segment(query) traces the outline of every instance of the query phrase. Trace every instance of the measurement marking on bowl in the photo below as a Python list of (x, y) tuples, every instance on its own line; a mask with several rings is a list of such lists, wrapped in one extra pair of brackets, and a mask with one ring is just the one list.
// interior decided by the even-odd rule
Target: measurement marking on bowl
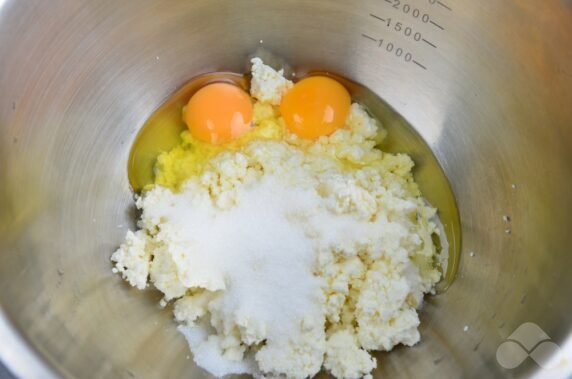
[[(452, 11), (452, 9), (447, 5), (440, 1), (437, 1), (437, 4), (450, 11)], [(430, 1), (429, 1), (430, 3), (432, 2)]]
[(433, 43), (425, 38), (421, 32), (415, 30), (411, 25), (398, 21), (394, 22), (393, 18), (383, 18), (377, 15), (370, 13), (370, 16), (376, 19), (381, 21), (389, 28), (417, 42), (423, 42), (435, 48), (438, 47)]
[(413, 63), (425, 70), (427, 70), (427, 67), (420, 63), (415, 60), (413, 60)]
[[(402, 0), (385, 0), (386, 3), (390, 4), (393, 8), (398, 9), (403, 9), (404, 12), (407, 13), (412, 9), (411, 5), (405, 2), (402, 3)], [(449, 11), (452, 11), (452, 8), (445, 3), (439, 0), (428, 0), (429, 5), (438, 5), (443, 8)]]
[(396, 47), (396, 45), (392, 42), (388, 42), (383, 39), (377, 39), (369, 35), (362, 33), (362, 37), (363, 37), (371, 41), (376, 42), (379, 48), (385, 47), (385, 51), (389, 53), (393, 53), (396, 57), (401, 58), (407, 63), (413, 63), (425, 70), (428, 68), (414, 59), (412, 53), (409, 52), (400, 47)]
[(431, 42), (424, 38), (423, 37), (422, 41), (435, 48), (437, 48), (437, 46)]
[(432, 20), (428, 21), (433, 25), (442, 30), (445, 30), (444, 27), (443, 27)]
[(413, 42), (414, 44), (418, 43), (429, 48), (437, 50), (440, 47), (438, 41), (433, 40), (432, 32), (422, 25), (430, 25), (440, 31), (445, 31), (445, 27), (435, 20), (431, 10), (425, 8), (435, 6), (434, 12), (438, 12), (440, 8), (448, 11), (452, 11), (451, 7), (443, 1), (437, 0), (427, 0), (428, 4), (424, 6), (420, 4), (414, 6), (401, 0), (384, 0), (384, 4), (389, 8), (381, 13), (369, 13), (369, 16), (377, 21), (381, 22), (385, 30), (400, 35), (389, 38), (376, 38), (373, 33), (362, 33), (362, 37), (377, 43), (377, 47), (395, 57), (399, 58), (405, 63), (411, 63), (424, 70), (428, 70), (428, 68), (419, 57), (418, 55), (413, 53), (414, 48), (408, 49), (405, 44)]
[(379, 20), (383, 22), (387, 22), (387, 20), (380, 17), (374, 14), (370, 13), (370, 16)]
[(362, 33), (362, 36), (365, 37), (365, 38), (375, 42), (377, 42), (377, 39), (374, 38), (368, 35)]
[[(429, 14), (422, 11), (421, 9), (412, 7), (408, 4), (404, 4), (400, 8), (401, 2), (394, 3), (395, 0), (385, 0), (385, 2), (392, 5), (392, 8), (403, 11), (402, 13), (411, 17), (416, 20), (421, 20), (425, 24), (430, 24), (442, 30), (445, 30), (445, 28), (436, 22), (434, 18)], [(370, 13), (370, 15), (376, 18), (380, 18), (374, 15)], [(384, 18), (380, 20), (385, 22)]]

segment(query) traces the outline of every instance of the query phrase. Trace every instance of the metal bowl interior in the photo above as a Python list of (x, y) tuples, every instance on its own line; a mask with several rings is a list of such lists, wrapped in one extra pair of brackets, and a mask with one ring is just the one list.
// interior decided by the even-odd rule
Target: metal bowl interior
[(496, 361), (497, 348), (521, 323), (536, 323), (570, 358), (559, 366), (559, 375), (571, 375), (572, 279), (568, 272), (572, 261), (572, 106), (572, 11), (569, 4), (554, 0), (539, 5), (520, 1), (491, 2), (456, 1), (293, 0), (274, 2), (255, 0), (138, 1), (0, 0), (0, 337), (0, 357), (19, 377), (42, 377), (162, 378), (209, 377), (189, 359), (184, 338), (175, 330), (169, 309), (159, 309), (157, 293), (132, 290), (111, 273), (110, 255), (123, 239), (126, 228), (133, 228), (134, 210), (126, 170), (130, 146), (143, 122), (173, 91), (195, 75), (213, 71), (244, 71), (248, 57), (262, 45), (300, 70), (326, 69), (368, 86), (413, 125), (438, 158), (456, 194), (462, 224), (464, 249), (456, 283), (444, 294), (428, 298), (421, 312), (422, 343), (380, 355), (375, 377), (515, 377), (556, 374), (529, 359), (510, 371)]

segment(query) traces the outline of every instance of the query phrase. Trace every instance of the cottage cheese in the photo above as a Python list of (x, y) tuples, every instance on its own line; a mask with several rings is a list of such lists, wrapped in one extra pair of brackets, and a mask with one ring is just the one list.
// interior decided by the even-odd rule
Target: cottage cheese
[(251, 87), (251, 95), (261, 102), (273, 105), (279, 105), (282, 97), (294, 84), (283, 76), (283, 70), (277, 71), (266, 65), (263, 62), (260, 58), (253, 58), (251, 62), (252, 66), (251, 70), (252, 74)]
[(340, 378), (360, 378), (368, 375), (378, 365), (370, 350), (391, 350), (396, 344), (413, 345), (419, 341), (417, 310), (425, 293), (430, 293), (441, 275), (434, 262), (439, 256), (431, 237), (441, 233), (435, 222), (435, 210), (424, 201), (412, 176), (413, 161), (407, 156), (384, 153), (374, 147), (384, 135), (382, 128), (359, 104), (352, 104), (346, 127), (316, 141), (300, 140), (286, 131), (276, 108), (283, 94), (291, 84), (278, 73), (255, 58), (253, 64), (252, 96), (256, 99), (254, 118), (257, 137), (244, 141), (240, 147), (210, 155), (201, 165), (201, 170), (187, 176), (170, 172), (174, 159), (190, 158), (200, 150), (184, 146), (175, 152), (166, 153), (160, 160), (158, 177), (170, 180), (145, 192), (136, 203), (142, 214), (138, 232), (128, 232), (125, 243), (112, 255), (115, 268), (132, 286), (142, 289), (149, 283), (164, 293), (164, 302), (174, 301), (174, 315), (187, 339), (196, 363), (216, 376), (245, 373), (258, 376), (312, 377), (323, 368)]

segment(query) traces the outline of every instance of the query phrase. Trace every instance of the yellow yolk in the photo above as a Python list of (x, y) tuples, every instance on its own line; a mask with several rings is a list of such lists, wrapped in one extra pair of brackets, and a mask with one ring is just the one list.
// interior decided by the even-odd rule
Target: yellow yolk
[(308, 139), (316, 139), (321, 136), (329, 135), (339, 128), (343, 127), (350, 111), (351, 101), (349, 93), (343, 85), (332, 79), (321, 75), (304, 79), (294, 85), (284, 96), (280, 106), (280, 110), (287, 126), (291, 131), (300, 137)]
[(192, 96), (187, 105), (184, 117), (187, 126), (194, 137), (202, 141), (214, 144), (222, 144), (227, 143), (237, 138), (250, 129), (253, 111), (252, 103), (249, 95), (237, 86), (226, 83), (214, 83), (203, 87)]

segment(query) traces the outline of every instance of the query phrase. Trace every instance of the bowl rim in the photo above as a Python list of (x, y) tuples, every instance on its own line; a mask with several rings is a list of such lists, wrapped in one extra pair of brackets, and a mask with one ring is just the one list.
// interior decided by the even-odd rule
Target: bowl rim
[(9, 372), (19, 378), (28, 379), (26, 378), (33, 378), (58, 379), (62, 377), (56, 374), (55, 370), (47, 364), (39, 352), (33, 349), (32, 346), (17, 329), (15, 325), (9, 318), (5, 311), (0, 306), (0, 342), (0, 363), (4, 365)]

